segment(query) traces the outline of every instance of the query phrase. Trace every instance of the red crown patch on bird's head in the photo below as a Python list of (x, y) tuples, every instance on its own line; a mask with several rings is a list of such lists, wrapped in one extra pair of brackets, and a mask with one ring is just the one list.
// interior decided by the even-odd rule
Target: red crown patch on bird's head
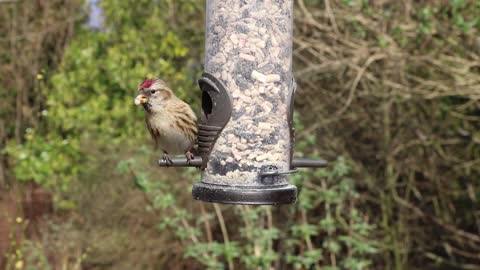
[(144, 81), (143, 81), (140, 86), (142, 88), (147, 88), (151, 86), (154, 82), (154, 79), (148, 79)]

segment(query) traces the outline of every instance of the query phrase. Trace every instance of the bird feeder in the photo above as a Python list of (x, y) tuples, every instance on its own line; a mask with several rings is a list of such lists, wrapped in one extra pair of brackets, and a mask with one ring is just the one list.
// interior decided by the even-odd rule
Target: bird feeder
[[(200, 156), (191, 161), (184, 159), (173, 159), (171, 166), (195, 166), (202, 170), (201, 182), (194, 185), (192, 193), (195, 199), (212, 202), (243, 204), (282, 204), (296, 202), (297, 188), (288, 182), (288, 175), (295, 172), (297, 167), (322, 167), (326, 165), (324, 160), (301, 159), (293, 158), (294, 140), (294, 130), (292, 125), (293, 101), (296, 86), (292, 73), (292, 18), (293, 0), (207, 0), (205, 63), (205, 71), (198, 81), (202, 94), (202, 111), (198, 127), (198, 151)], [(170, 165), (161, 160), (160, 166)]]

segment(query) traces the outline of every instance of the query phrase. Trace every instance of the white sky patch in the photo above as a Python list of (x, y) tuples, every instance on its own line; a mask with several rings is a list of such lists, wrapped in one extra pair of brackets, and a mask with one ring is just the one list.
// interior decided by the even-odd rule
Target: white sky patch
[(97, 4), (99, 4), (100, 0), (88, 0), (88, 3), (90, 7), (90, 11), (88, 20), (87, 25), (92, 28), (100, 30), (103, 29), (104, 18), (103, 13), (101, 7)]

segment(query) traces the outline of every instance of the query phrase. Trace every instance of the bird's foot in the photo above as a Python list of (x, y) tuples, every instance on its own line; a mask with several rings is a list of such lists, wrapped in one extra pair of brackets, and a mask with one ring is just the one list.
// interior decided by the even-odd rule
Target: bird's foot
[(170, 157), (169, 157), (167, 152), (164, 152), (164, 154), (162, 158), (162, 159), (165, 163), (168, 168), (170, 166), (173, 165), (173, 162)]
[(187, 162), (190, 164), (191, 161), (194, 160), (194, 154), (189, 150), (185, 153), (186, 159), (187, 157)]

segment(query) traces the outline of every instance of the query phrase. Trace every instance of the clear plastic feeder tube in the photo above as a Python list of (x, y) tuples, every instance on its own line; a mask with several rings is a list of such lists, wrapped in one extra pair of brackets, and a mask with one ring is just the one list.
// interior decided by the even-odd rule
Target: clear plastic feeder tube
[[(282, 172), (290, 170), (290, 136), (288, 124), (288, 96), (292, 86), (292, 18), (293, 0), (207, 0), (205, 71), (213, 75), (223, 83), (232, 99), (233, 108), (231, 118), (214, 145), (202, 177), (202, 182), (234, 186), (254, 186), (259, 184), (261, 172), (268, 168)], [(272, 185), (287, 185), (286, 176), (280, 175)]]

